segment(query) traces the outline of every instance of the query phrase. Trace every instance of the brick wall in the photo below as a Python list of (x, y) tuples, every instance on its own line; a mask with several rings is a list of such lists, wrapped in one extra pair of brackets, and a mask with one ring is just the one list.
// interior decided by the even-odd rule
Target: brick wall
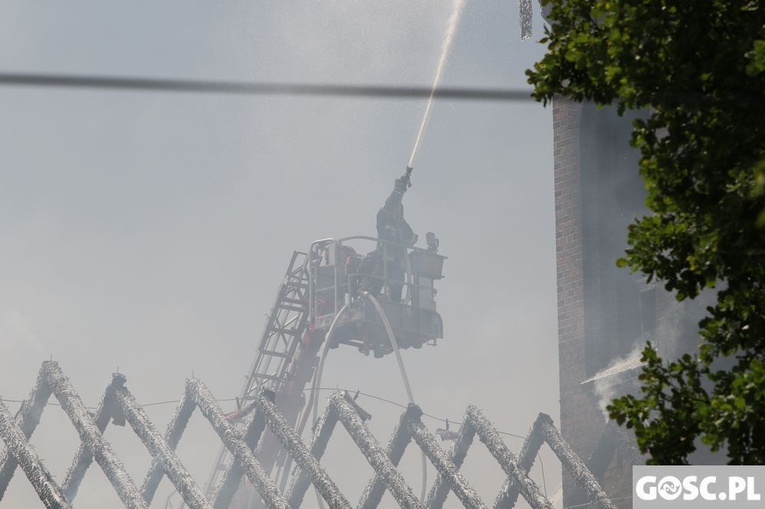
[[(628, 271), (616, 268), (616, 259), (624, 254), (627, 226), (635, 215), (642, 215), (644, 190), (638, 172), (638, 153), (628, 145), (632, 114), (621, 118), (611, 108), (600, 109), (589, 103), (582, 104), (556, 97), (553, 104), (554, 126), (554, 148), (560, 395), (560, 428), (564, 438), (585, 462), (601, 447), (607, 420), (600, 406), (600, 396), (610, 398), (623, 394), (629, 385), (615, 386), (622, 376), (632, 377), (636, 374), (610, 375), (610, 386), (606, 381), (582, 383), (630, 353), (633, 347), (654, 335), (657, 315), (655, 293)], [(631, 462), (615, 456), (600, 474), (602, 487), (617, 503), (617, 507), (630, 507), (631, 477)], [(563, 505), (567, 507), (585, 504), (587, 500), (568, 474), (563, 475)]]
[[(585, 461), (592, 452), (605, 424), (603, 413), (598, 409), (597, 399), (592, 392), (592, 384), (581, 385), (587, 378), (585, 351), (584, 285), (582, 255), (582, 211), (580, 133), (582, 104), (556, 97), (553, 103), (554, 127), (554, 171), (558, 308), (560, 398), (560, 424), (562, 436)], [(566, 474), (564, 478), (563, 495), (564, 506), (574, 505), (584, 502), (573, 484), (571, 477)]]

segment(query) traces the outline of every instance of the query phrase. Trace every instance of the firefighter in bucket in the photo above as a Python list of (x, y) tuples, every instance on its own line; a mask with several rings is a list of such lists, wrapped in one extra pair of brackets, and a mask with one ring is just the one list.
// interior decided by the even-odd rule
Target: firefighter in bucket
[(407, 253), (408, 248), (413, 247), (417, 241), (418, 237), (404, 218), (404, 211), (402, 201), (403, 195), (411, 185), (410, 178), (412, 169), (408, 167), (406, 173), (401, 177), (395, 180), (393, 190), (386, 200), (383, 206), (378, 212), (376, 222), (378, 241), (376, 250), (366, 255), (358, 271), (369, 275), (362, 284), (362, 289), (367, 290), (374, 296), (380, 295), (383, 287), (387, 287), (389, 297), (392, 302), (401, 303), (408, 262)]

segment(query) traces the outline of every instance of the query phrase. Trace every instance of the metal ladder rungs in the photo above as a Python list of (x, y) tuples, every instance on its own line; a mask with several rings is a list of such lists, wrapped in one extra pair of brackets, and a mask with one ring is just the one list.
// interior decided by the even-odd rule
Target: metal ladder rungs
[(255, 376), (253, 377), (257, 379), (272, 380), (283, 380), (283, 378), (275, 375), (259, 374), (253, 375)]
[(284, 298), (283, 301), (284, 302), (288, 304), (296, 305), (297, 306), (301, 306), (304, 310), (307, 305), (307, 302), (303, 300), (298, 299)]
[(289, 329), (277, 327), (273, 327), (271, 330), (271, 333), (277, 333), (288, 336), (292, 336), (292, 337), (296, 336), (297, 329)]
[(301, 312), (301, 313), (305, 311), (305, 307), (292, 306), (288, 305), (281, 305), (279, 308), (282, 310), (286, 310), (296, 312)]
[(261, 350), (263, 354), (275, 357), (282, 358), (286, 358), (290, 356), (287, 353), (275, 351)]

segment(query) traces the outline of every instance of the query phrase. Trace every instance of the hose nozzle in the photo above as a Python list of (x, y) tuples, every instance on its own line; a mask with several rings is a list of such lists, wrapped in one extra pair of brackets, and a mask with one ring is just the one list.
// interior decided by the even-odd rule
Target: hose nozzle
[(403, 178), (406, 182), (407, 184), (407, 188), (412, 186), (411, 185), (411, 176), (413, 169), (412, 167), (407, 165)]

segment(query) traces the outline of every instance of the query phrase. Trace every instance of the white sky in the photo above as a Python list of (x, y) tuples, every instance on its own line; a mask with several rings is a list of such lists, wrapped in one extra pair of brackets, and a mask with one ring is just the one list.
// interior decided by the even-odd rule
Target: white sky
[[(408, 161), (426, 101), (231, 96), (1, 87), (0, 102), (0, 397), (26, 398), (43, 359), (56, 358), (87, 404), (96, 405), (114, 370), (125, 374), (132, 392), (141, 403), (179, 399), (192, 372), (219, 398), (238, 395), (291, 253), (321, 238), (375, 233), (374, 216)], [(469, 402), (479, 406), (500, 430), (525, 435), (540, 410), (558, 418), (558, 378), (551, 111), (535, 103), (442, 102), (436, 103), (405, 201), (407, 219), (424, 242), (425, 231), (436, 231), (447, 259), (437, 299), (446, 334), (437, 347), (403, 352), (414, 396), (427, 413), (460, 421)], [(7, 0), (0, 5), (0, 71), (106, 75), (182, 79), (409, 85), (430, 86), (452, 2), (434, 1), (269, 0), (189, 3), (175, 0), (110, 3), (80, 0), (64, 3)], [(517, 1), (468, 1), (444, 79), (444, 86), (528, 88), (523, 72), (543, 55), (541, 19), (537, 8), (533, 40), (520, 43)], [(403, 403), (407, 400), (393, 357), (377, 359), (339, 348), (328, 359), (322, 385), (351, 388)], [(57, 479), (62, 480), (78, 442), (60, 409), (49, 406), (32, 441)], [(327, 466), (350, 500), (356, 501), (372, 472), (338, 429), (327, 453)], [(202, 417), (196, 414), (178, 453), (201, 485), (205, 484), (218, 446)], [(487, 504), (491, 504), (503, 480), (501, 470), (476, 440), (463, 471)], [(110, 427), (105, 434), (139, 484), (150, 461), (141, 444), (127, 429)], [(91, 468), (75, 503), (78, 509), (120, 505), (98, 467)], [(369, 427), (385, 444), (402, 409), (364, 397), (358, 401), (374, 415)], [(0, 507), (42, 506), (18, 470)], [(419, 494), (419, 455), (410, 450), (401, 469)], [(543, 456), (548, 493), (559, 485), (559, 466), (548, 449)], [(162, 432), (175, 405), (146, 408)], [(163, 507), (172, 487), (164, 480), (153, 507)], [(507, 436), (508, 447), (517, 453), (523, 441)], [(444, 423), (425, 419), (432, 431)], [(532, 476), (543, 485), (538, 464)]]

